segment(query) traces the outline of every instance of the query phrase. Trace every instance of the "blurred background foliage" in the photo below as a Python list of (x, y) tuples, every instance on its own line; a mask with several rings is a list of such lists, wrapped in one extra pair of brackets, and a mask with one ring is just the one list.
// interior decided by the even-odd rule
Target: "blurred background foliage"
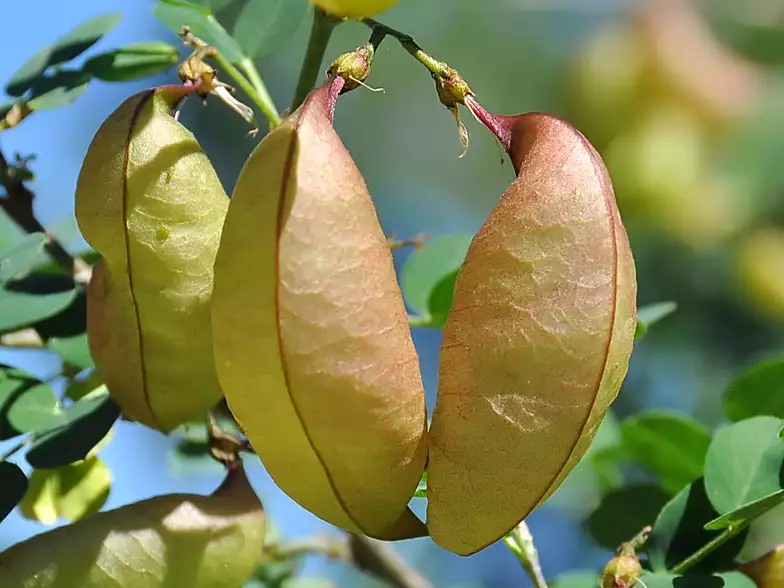
[[(405, 0), (379, 19), (414, 36), (426, 51), (458, 68), (485, 107), (499, 113), (549, 111), (573, 121), (606, 157), (637, 262), (640, 305), (666, 300), (677, 302), (678, 310), (636, 345), (628, 380), (590, 455), (549, 503), (529, 518), (548, 577), (567, 569), (600, 568), (608, 559), (614, 535), (599, 546), (589, 538), (592, 511), (600, 506), (602, 495), (621, 484), (645, 483), (656, 468), (603, 466), (602, 449), (612, 449), (624, 426), (618, 422), (647, 408), (690, 413), (705, 429), (676, 432), (685, 449), (704, 456), (707, 432), (724, 421), (721, 395), (734, 373), (782, 346), (784, 316), (784, 5), (778, 0)], [(402, 239), (421, 234), (475, 233), (514, 175), (491, 135), (469, 118), (466, 122), (472, 139), (463, 159), (453, 119), (437, 101), (429, 75), (390, 39), (380, 49), (369, 84), (387, 89), (384, 94), (357, 89), (340, 102), (335, 126), (368, 182), (386, 233)], [(37, 113), (0, 136), (5, 154), (34, 155), (36, 214), (74, 253), (85, 249), (72, 216), (74, 186), (81, 159), (100, 122), (133, 91), (176, 79), (173, 69), (154, 78), (114, 86), (95, 80), (71, 106)], [(154, 17), (152, 0), (76, 1), (29, 0), (4, 6), (0, 81), (4, 82), (41, 47), (84, 20), (108, 9), (125, 15), (115, 31), (74, 62), (79, 64), (110, 47), (142, 41), (165, 41), (180, 47), (179, 40)], [(116, 506), (171, 490), (209, 491), (220, 477), (220, 466), (171, 450), (180, 442), (120, 421), (102, 455), (112, 475), (96, 465), (92, 474), (100, 481), (91, 507)], [(396, 548), (439, 586), (519, 586), (522, 577), (515, 561), (498, 545), (468, 560), (450, 556), (425, 541), (411, 541)], [(257, 139), (247, 136), (248, 126), (218, 102), (188, 101), (181, 119), (198, 137), (229, 191)], [(307, 41), (308, 25), (301, 24), (293, 37), (271, 54), (256, 46), (256, 64), (281, 112), (290, 101)], [(276, 490), (257, 464), (250, 477), (282, 533), (293, 538), (323, 527)], [(48, 523), (58, 519), (57, 504), (36, 518), (29, 503), (0, 527), (0, 549), (42, 529), (21, 515)], [(439, 330), (414, 329), (431, 409), (434, 401)], [(0, 350), (0, 362), (20, 366), (42, 378), (59, 371), (59, 359), (48, 352)], [(253, 0), (199, 0), (214, 10), (228, 31), (247, 28)], [(374, 585), (339, 562), (307, 561), (305, 574), (329, 578), (342, 585)], [(367, 28), (352, 22), (339, 27), (330, 44), (328, 60), (366, 41)], [(0, 218), (0, 250), (8, 249), (20, 233), (6, 218)], [(668, 493), (650, 491), (651, 512), (657, 512)], [(680, 479), (670, 470), (673, 491), (695, 478), (688, 470)], [(624, 497), (604, 508), (622, 518)], [(401, 268), (410, 251), (396, 253)], [(36, 480), (38, 494), (50, 482)]]

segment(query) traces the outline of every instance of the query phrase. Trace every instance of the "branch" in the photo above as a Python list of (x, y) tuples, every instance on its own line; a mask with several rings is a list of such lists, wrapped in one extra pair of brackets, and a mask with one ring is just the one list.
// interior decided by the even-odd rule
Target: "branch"
[(326, 50), (330, 39), (335, 27), (342, 21), (328, 14), (320, 8), (315, 8), (313, 22), (308, 45), (299, 78), (294, 98), (290, 109), (292, 112), (300, 106), (317, 82)]
[(34, 194), (25, 186), (25, 161), (18, 165), (10, 165), (0, 149), (0, 183), (5, 191), (5, 196), (0, 199), (0, 207), (20, 228), (29, 233), (42, 232), (48, 237), (45, 246), (47, 251), (60, 266), (79, 281), (86, 281), (90, 271), (90, 266), (83, 260), (70, 254), (43, 226), (35, 216), (33, 206)]
[(430, 582), (400, 559), (391, 548), (380, 542), (361, 535), (349, 534), (348, 538), (349, 544), (349, 560), (357, 568), (386, 581), (397, 588), (433, 588)]

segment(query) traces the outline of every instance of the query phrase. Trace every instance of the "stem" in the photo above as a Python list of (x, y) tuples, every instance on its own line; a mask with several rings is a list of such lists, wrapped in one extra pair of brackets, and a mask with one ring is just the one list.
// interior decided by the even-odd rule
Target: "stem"
[(29, 436), (18, 443), (0, 456), (0, 462), (6, 461), (32, 441), (32, 436)]
[(737, 524), (737, 526), (732, 526), (728, 528), (723, 532), (691, 555), (672, 568), (671, 572), (674, 574), (682, 574), (697, 564), (710, 554), (736, 536), (741, 532), (750, 524), (751, 520), (746, 520)]
[(81, 281), (85, 281), (90, 271), (89, 265), (79, 258), (71, 255), (60, 242), (53, 237), (43, 226), (34, 215), (33, 206), (34, 194), (25, 185), (23, 180), (18, 177), (18, 168), (24, 166), (13, 166), (9, 164), (1, 150), (0, 152), (0, 184), (5, 190), (5, 197), (0, 198), (0, 208), (21, 228), (28, 233), (40, 232), (46, 235), (47, 239), (45, 247), (50, 256), (66, 271)]
[(397, 588), (433, 588), (430, 582), (400, 559), (388, 546), (380, 542), (361, 535), (350, 533), (348, 535), (350, 556), (351, 563), (359, 569), (370, 573)]
[[(239, 65), (241, 69), (245, 72), (250, 83), (254, 90), (254, 94), (249, 95), (268, 119), (272, 127), (277, 126), (281, 119), (276, 107), (255, 65), (252, 60), (245, 58)], [(240, 80), (236, 82), (240, 85)]]
[(315, 8), (313, 22), (308, 45), (299, 78), (294, 98), (290, 110), (293, 111), (300, 106), (317, 82), (328, 44), (335, 27), (342, 21), (335, 18), (319, 8)]
[(379, 22), (371, 18), (361, 18), (361, 22), (372, 29), (374, 39), (378, 39), (378, 44), (386, 36), (394, 37), (403, 47), (406, 51), (410, 54), (435, 76), (442, 76), (446, 75), (449, 69), (448, 65), (435, 59), (424, 51), (414, 40), (412, 36)]
[(504, 538), (504, 542), (518, 559), (526, 572), (537, 588), (547, 588), (547, 584), (542, 572), (538, 556), (538, 552), (535, 546), (533, 537), (526, 523), (523, 521), (517, 526), (515, 530)]

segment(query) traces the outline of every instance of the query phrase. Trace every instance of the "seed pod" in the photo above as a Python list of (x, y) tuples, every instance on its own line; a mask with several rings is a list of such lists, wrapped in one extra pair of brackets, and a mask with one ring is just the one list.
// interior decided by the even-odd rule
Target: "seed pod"
[(741, 571), (752, 579), (756, 583), (759, 588), (778, 588), (784, 585), (784, 545), (779, 545), (761, 558), (745, 564), (740, 567)]
[(597, 152), (574, 127), (546, 113), (503, 118), (487, 113), (470, 97), (465, 104), (498, 135), (510, 155), (517, 177), (472, 242), (456, 282), (453, 307), (448, 315), (440, 357), (438, 398), (431, 426), (428, 471), (428, 528), (436, 543), (461, 555), (470, 555), (504, 536), (557, 488), (587, 449), (607, 409), (616, 396), (627, 370), (636, 324), (636, 288), (634, 263), (606, 170)]
[(76, 195), (76, 218), (86, 240), (103, 257), (94, 268), (88, 291), (88, 327), (90, 347), (97, 369), (125, 415), (148, 426), (167, 432), (185, 421), (198, 417), (222, 398), (214, 369), (211, 346), (209, 304), (212, 286), (213, 265), (228, 199), (214, 170), (192, 134), (172, 117), (172, 109), (190, 90), (184, 86), (169, 86), (133, 95), (104, 122), (90, 145), (78, 181)]
[(399, 0), (311, 0), (312, 3), (325, 11), (338, 17), (359, 18), (371, 16), (387, 10), (399, 2)]
[(389, 540), (422, 535), (425, 527), (407, 508), (425, 465), (427, 448), (424, 394), (403, 300), (397, 284), (391, 255), (361, 174), (332, 127), (333, 108), (345, 81), (339, 77), (312, 93), (302, 106), (261, 141), (241, 171), (231, 201), (215, 266), (215, 288), (212, 301), (216, 367), (231, 410), (276, 483), (299, 504), (325, 520), (347, 530)]
[(76, 523), (35, 536), (0, 553), (0, 584), (5, 588), (161, 588), (175, 585), (196, 588), (240, 588), (247, 580), (258, 563), (265, 536), (265, 515), (242, 468), (230, 473), (223, 485), (211, 496), (179, 494), (161, 496), (90, 516)]

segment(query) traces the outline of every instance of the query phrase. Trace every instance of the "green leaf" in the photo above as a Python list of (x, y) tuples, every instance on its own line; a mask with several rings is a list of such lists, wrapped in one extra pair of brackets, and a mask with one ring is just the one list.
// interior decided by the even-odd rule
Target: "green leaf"
[[(718, 533), (704, 530), (705, 524), (715, 519), (717, 515), (706, 494), (704, 480), (699, 479), (685, 488), (666, 504), (657, 518), (647, 544), (650, 564), (654, 571), (665, 572), (681, 562), (716, 537)], [(733, 560), (742, 548), (749, 530), (747, 528), (738, 535), (708, 555), (692, 569), (694, 572), (719, 570)]]
[(427, 498), (427, 471), (424, 471), (422, 475), (421, 479), (415, 492), (414, 495), (415, 498)]
[(13, 401), (8, 410), (8, 419), (14, 429), (22, 433), (44, 431), (63, 424), (63, 412), (53, 390), (49, 385), (41, 383), (27, 389)]
[(46, 236), (39, 232), (25, 236), (13, 249), (0, 255), (0, 284), (4, 284), (19, 275), (27, 272), (33, 268), (43, 251), (46, 240)]
[(228, 60), (234, 64), (238, 64), (246, 57), (237, 41), (230, 35), (215, 18), (209, 9), (183, 0), (160, 0), (153, 9), (156, 18), (176, 34), (180, 32), (183, 26), (189, 26), (193, 34), (218, 50)]
[(784, 420), (784, 355), (761, 361), (742, 372), (729, 386), (725, 394), (725, 408), (728, 416), (733, 422), (757, 416), (770, 415)]
[(781, 441), (779, 434), (784, 423), (781, 419), (767, 416), (760, 416), (733, 424), (720, 429), (715, 435), (708, 452), (705, 465), (705, 483), (710, 501), (719, 514), (729, 513), (745, 505), (778, 491), (781, 487), (781, 475), (784, 464), (784, 445)]
[(33, 84), (31, 97), (27, 104), (32, 110), (49, 110), (66, 106), (74, 102), (87, 88), (91, 79), (91, 73), (83, 71), (62, 70), (51, 76), (42, 77)]
[(659, 487), (652, 485), (638, 485), (624, 488), (614, 491), (604, 496), (598, 508), (591, 514), (586, 523), (592, 537), (600, 546), (613, 550), (617, 549), (623, 542), (628, 541), (647, 525), (652, 525), (663, 506), (668, 502), (670, 496)]
[(784, 489), (778, 491), (744, 505), (711, 521), (705, 525), (705, 530), (720, 530), (724, 529), (753, 520), (765, 514), (783, 502), (784, 502)]
[(55, 315), (66, 309), (74, 300), (76, 296), (76, 291), (72, 289), (67, 291), (45, 294), (36, 294), (12, 290), (5, 287), (0, 287), (0, 333), (13, 331), (30, 325)]
[(112, 13), (102, 13), (82, 23), (57, 40), (51, 47), (51, 53), (48, 63), (49, 67), (61, 64), (75, 58), (91, 47), (116, 26), (122, 18), (122, 13), (116, 12)]
[(32, 444), (26, 456), (27, 462), (35, 468), (44, 469), (57, 468), (86, 458), (90, 452), (108, 433), (119, 416), (120, 410), (110, 397), (106, 388), (102, 386), (63, 411), (65, 424), (42, 435)]
[(0, 365), (0, 442), (17, 436), (22, 433), (15, 429), (8, 420), (8, 412), (10, 407), (16, 399), (20, 397), (25, 391), (39, 383), (38, 379), (31, 375), (9, 367)]
[[(437, 309), (442, 309), (444, 304), (444, 293), (450, 290), (448, 283), (451, 278), (451, 290), (454, 286), (454, 277), (462, 265), (473, 236), (469, 234), (453, 234), (438, 237), (428, 240), (422, 249), (414, 251), (407, 259), (401, 274), (401, 285), (407, 305), (415, 312), (429, 320), (431, 316), (431, 305)], [(433, 294), (440, 283), (441, 289), (434, 299)]]
[(23, 498), (28, 488), (28, 481), (23, 471), (14, 463), (4, 461), (0, 463), (0, 479), (2, 482), (0, 485), (0, 522), (5, 519), (16, 506)]
[(564, 573), (558, 576), (553, 582), (549, 584), (550, 588), (596, 588), (599, 584), (599, 575), (595, 571), (587, 570), (582, 571), (573, 571)]
[(455, 286), (458, 271), (446, 275), (436, 284), (431, 293), (428, 302), (428, 307), (430, 319), (430, 327), (435, 328), (442, 329), (445, 325), (447, 317), (453, 303)]
[(20, 97), (31, 87), (33, 83), (43, 75), (49, 64), (52, 49), (50, 45), (40, 50), (23, 64), (10, 78), (5, 87), (5, 91), (9, 96)]
[(709, 431), (700, 423), (681, 414), (662, 411), (651, 411), (626, 419), (621, 426), (621, 433), (625, 449), (631, 459), (658, 477), (663, 487), (672, 493), (678, 492), (685, 486), (703, 475), (704, 462), (711, 440)]
[[(648, 572), (644, 572), (641, 579), (647, 588), (756, 588), (755, 583), (749, 578), (743, 574), (738, 572), (733, 572), (709, 576), (696, 576), (692, 575), (684, 576), (679, 576), (663, 573), (659, 574), (655, 574)], [(637, 586), (643, 586), (639, 582)]]
[(25, 518), (37, 521), (47, 525), (53, 525), (61, 518), (74, 522), (100, 510), (109, 496), (112, 478), (110, 469), (95, 456), (89, 459), (52, 470), (35, 470), (30, 478), (29, 489), (20, 506), (20, 511)]
[(69, 337), (52, 337), (47, 342), (47, 347), (52, 351), (56, 353), (67, 363), (80, 369), (85, 369), (95, 367), (90, 353), (87, 332)]
[(247, 57), (262, 57), (274, 52), (286, 44), (296, 33), (303, 21), (308, 11), (309, 3), (305, 0), (248, 0), (238, 16), (232, 33)]
[(168, 70), (178, 62), (179, 56), (177, 49), (170, 44), (163, 42), (143, 42), (129, 45), (94, 56), (86, 62), (83, 69), (99, 79), (111, 82), (130, 81), (162, 73)]
[(637, 325), (635, 335), (635, 339), (637, 340), (645, 336), (650, 328), (652, 326), (676, 311), (677, 307), (676, 303), (672, 302), (663, 302), (646, 306), (638, 309)]
[[(5, 88), (6, 92), (12, 96), (22, 96), (25, 92), (44, 79), (44, 73), (50, 67), (59, 65), (76, 57), (88, 49), (119, 23), (122, 17), (122, 13), (103, 13), (81, 24), (56, 41), (51, 45), (42, 49), (26, 62), (11, 78)], [(32, 109), (43, 109), (40, 107)]]

